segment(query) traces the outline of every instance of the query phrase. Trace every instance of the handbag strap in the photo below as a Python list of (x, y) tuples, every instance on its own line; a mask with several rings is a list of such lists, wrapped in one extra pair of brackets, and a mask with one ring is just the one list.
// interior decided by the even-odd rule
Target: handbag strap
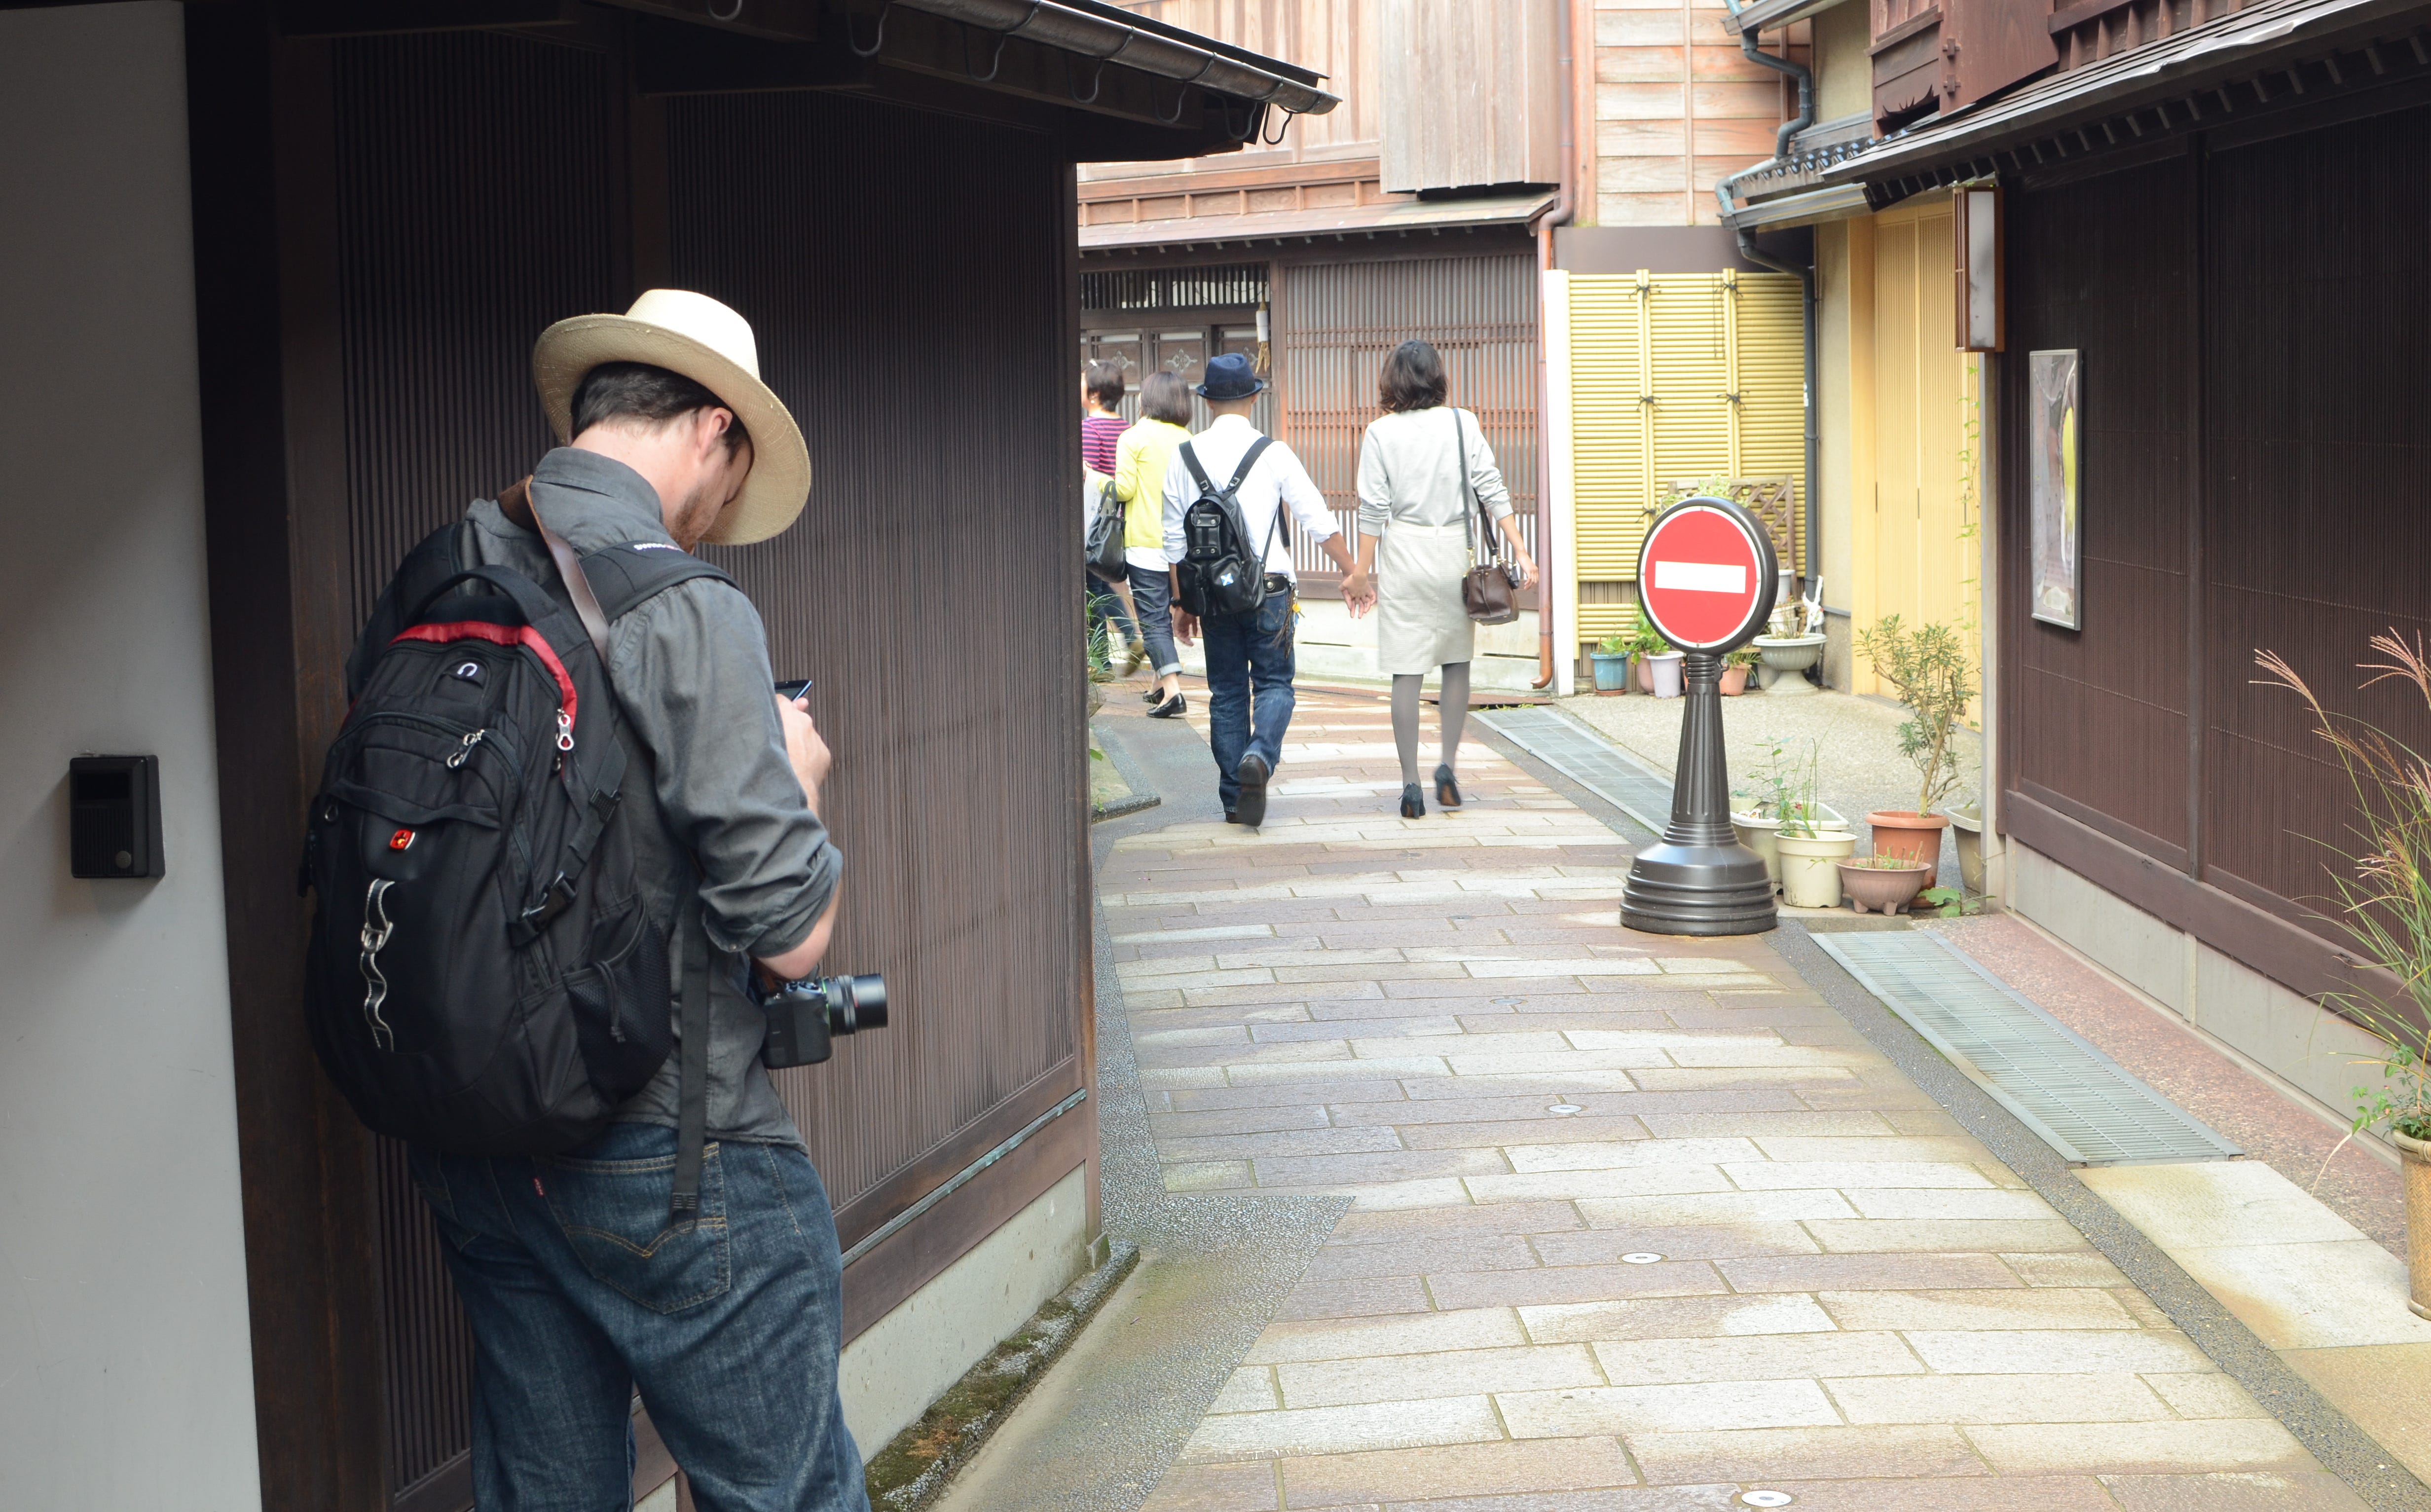
[(1469, 547), (1473, 571), (1478, 564), (1478, 542), (1481, 526), (1489, 547), (1489, 560), (1499, 563), (1501, 560), (1500, 543), (1481, 498), (1477, 495), (1466, 461), (1465, 429), (1461, 419), (1462, 412), (1455, 407), (1446, 406), (1451, 412), (1455, 432), (1459, 484), (1469, 505), (1474, 506), (1474, 513), (1466, 508), (1463, 512), (1464, 522), (1468, 529)]

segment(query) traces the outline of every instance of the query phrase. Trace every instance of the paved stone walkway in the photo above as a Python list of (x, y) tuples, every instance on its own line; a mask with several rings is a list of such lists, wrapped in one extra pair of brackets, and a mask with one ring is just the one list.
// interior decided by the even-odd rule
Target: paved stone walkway
[(1735, 1506), (1747, 1489), (1786, 1490), (1802, 1509), (2342, 1509), (2362, 1505), (2068, 1224), (1829, 1009), (1761, 939), (1702, 942), (1624, 933), (1615, 905), (1628, 850), (1610, 831), (1481, 745), (1465, 753), (1466, 811), (1405, 823), (1383, 703), (1304, 695), (1263, 832), (1189, 822), (1123, 839), (1099, 877), (1158, 1151), (1171, 1191), (1341, 1192), (1357, 1200), (1148, 1504), (1152, 1512), (1266, 1512), (1287, 1505), (1625, 1512)]

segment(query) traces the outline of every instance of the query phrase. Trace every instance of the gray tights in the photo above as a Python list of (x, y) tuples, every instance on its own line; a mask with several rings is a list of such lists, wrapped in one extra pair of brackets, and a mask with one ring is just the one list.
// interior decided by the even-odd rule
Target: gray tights
[[(1396, 675), (1393, 680), (1391, 705), (1393, 729), (1404, 785), (1419, 783), (1418, 764), (1419, 710), (1422, 675)], [(1469, 663), (1445, 664), (1441, 668), (1441, 699), (1439, 714), (1441, 736), (1441, 764), (1456, 769), (1456, 759), (1467, 711), (1469, 692)]]

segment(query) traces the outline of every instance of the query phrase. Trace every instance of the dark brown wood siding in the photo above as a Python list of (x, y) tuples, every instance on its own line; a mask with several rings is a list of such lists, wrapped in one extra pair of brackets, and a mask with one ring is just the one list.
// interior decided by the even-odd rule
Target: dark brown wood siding
[[(343, 462), (327, 474), (344, 541), (331, 615), (356, 625), (412, 543), (528, 469), (551, 442), (529, 382), (529, 343), (552, 320), (629, 303), (632, 260), (664, 257), (659, 277), (726, 298), (754, 321), (764, 374), (804, 424), (814, 465), (813, 500), (799, 525), (771, 544), (716, 553), (762, 610), (779, 672), (815, 678), (814, 711), (837, 757), (824, 798), (847, 870), (832, 968), (887, 974), (895, 1027), (842, 1044), (833, 1063), (780, 1077), (852, 1245), (1084, 1084), (1088, 980), (1077, 446), (1070, 173), (1055, 138), (834, 96), (785, 93), (629, 102), (615, 53), (479, 32), (346, 40), (324, 48), (335, 382), (325, 402), (343, 422)], [(399, 1148), (383, 1141), (372, 1159), (390, 1496), (416, 1510), (462, 1507), (472, 1342)], [(847, 1336), (869, 1324), (1092, 1152), (1086, 1104), (847, 1272)]]
[(813, 499), (799, 524), (769, 544), (715, 553), (762, 605), (779, 674), (817, 680), (812, 708), (837, 757), (824, 801), (847, 862), (847, 893), (829, 959), (831, 969), (886, 973), (898, 1009), (893, 1028), (843, 1045), (834, 1063), (778, 1079), (827, 1181), (847, 1248), (985, 1149), (973, 1134), (1076, 1089), (1087, 941), (1082, 848), (1083, 671), (1080, 644), (1078, 399), (1065, 261), (1066, 171), (1048, 142), (847, 98), (796, 93), (678, 99), (667, 109), (674, 281), (727, 300), (754, 319), (765, 376), (804, 427), (814, 466)]
[[(2431, 417), (2419, 333), (2431, 326), (2431, 255), (2406, 210), (2431, 190), (2431, 110), (2416, 107), (2299, 132), (2288, 124), (2215, 131), (2184, 152), (2094, 176), (2028, 182), (2010, 198), (2010, 350), (2000, 360), (2003, 575), (2001, 731), (2008, 830), (2228, 954), (2303, 992), (2389, 983), (2359, 976), (2324, 915), (2339, 851), (2356, 848), (2354, 797), (2298, 699), (2257, 684), (2256, 651), (2284, 653), (2330, 705), (2431, 750), (2431, 718), (2410, 686), (2359, 687), (2374, 632), (2431, 636)], [(2083, 630), (2070, 632), (2028, 618), (2027, 361), (2033, 349), (2082, 351)]]
[[(2129, 842), (2177, 865), (2187, 847), (2185, 664), (2187, 468), (2189, 423), (2186, 363), (2191, 269), (2190, 187), (2184, 165), (2174, 161), (2011, 199), (2011, 316), (2004, 435), (2026, 436), (2024, 354), (2037, 348), (2078, 348), (2082, 355), (2081, 473), (2087, 481), (2083, 556), (2085, 630), (2074, 632), (2028, 618), (2022, 591), (2006, 595), (2014, 697), (2034, 713), (2015, 727), (2008, 781), (2027, 782), (2105, 818)], [(2008, 448), (2010, 523), (2023, 526), (2027, 480), (2022, 445)]]

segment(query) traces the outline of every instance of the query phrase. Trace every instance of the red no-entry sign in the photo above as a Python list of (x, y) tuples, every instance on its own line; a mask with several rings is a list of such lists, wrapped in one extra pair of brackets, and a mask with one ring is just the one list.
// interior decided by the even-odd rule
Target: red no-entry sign
[(1695, 496), (1668, 509), (1650, 529), (1641, 550), (1638, 578), (1641, 608), (1667, 640), (1685, 650), (1725, 651), (1747, 642), (1769, 618), (1777, 592), (1777, 559), (1769, 532), (1749, 511), (1726, 500)]

